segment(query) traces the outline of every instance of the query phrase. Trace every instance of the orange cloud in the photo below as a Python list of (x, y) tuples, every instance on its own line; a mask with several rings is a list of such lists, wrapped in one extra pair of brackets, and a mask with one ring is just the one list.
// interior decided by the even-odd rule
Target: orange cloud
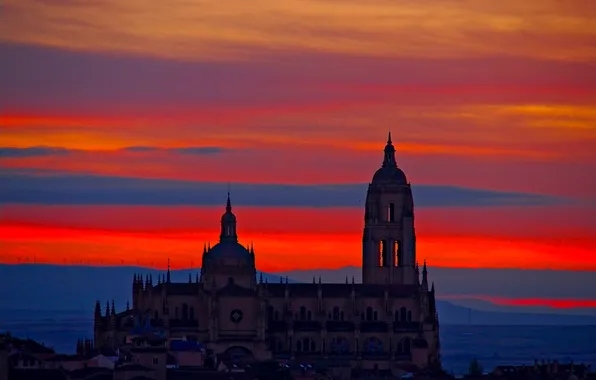
[(590, 25), (595, 12), (588, 0), (579, 0), (570, 5), (554, 0), (536, 0), (520, 3), (512, 0), (502, 1), (497, 4), (489, 0), (479, 0), (474, 3), (438, 0), (421, 2), (397, 1), (354, 1), (350, 2), (282, 0), (274, 3), (262, 0), (247, 3), (239, 0), (222, 3), (212, 2), (193, 3), (179, 0), (165, 4), (132, 0), (124, 7), (116, 0), (87, 3), (67, 1), (43, 2), (31, 0), (8, 0), (4, 6), (3, 21), (0, 25), (0, 36), (7, 41), (42, 44), (74, 49), (136, 53), (175, 58), (209, 60), (249, 60), (255, 58), (255, 50), (320, 51), (353, 55), (399, 56), (440, 58), (509, 55), (547, 59), (591, 61), (596, 57), (596, 51), (591, 43), (595, 35)]

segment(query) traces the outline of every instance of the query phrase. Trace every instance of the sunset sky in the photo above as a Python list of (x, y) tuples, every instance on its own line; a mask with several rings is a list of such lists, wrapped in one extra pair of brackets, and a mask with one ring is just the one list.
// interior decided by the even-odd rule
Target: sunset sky
[(204, 242), (216, 243), (229, 187), (241, 244), (254, 244), (259, 270), (274, 271), (359, 265), (366, 185), (380, 166), (388, 130), (392, 132), (398, 164), (412, 183), (416, 207), (417, 255), (432, 266), (596, 270), (596, 2), (592, 0), (419, 0), (230, 0), (226, 1), (4, 0), (0, 8), (0, 260), (5, 263), (31, 262), (165, 267), (169, 257), (175, 269), (199, 265)]

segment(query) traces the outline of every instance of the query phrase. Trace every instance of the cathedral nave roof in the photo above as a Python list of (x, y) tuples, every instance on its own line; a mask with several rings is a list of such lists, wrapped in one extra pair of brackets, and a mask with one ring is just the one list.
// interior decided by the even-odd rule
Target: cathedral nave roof
[(391, 298), (405, 298), (417, 295), (419, 290), (418, 285), (389, 285), (367, 284), (329, 284), (291, 283), (275, 284), (270, 283), (265, 285), (267, 293), (274, 297), (284, 297), (287, 288), (291, 297), (317, 297), (319, 287), (321, 287), (323, 297), (331, 297), (335, 298), (350, 297), (354, 288), (357, 297), (368, 297), (377, 298), (384, 297), (386, 290)]

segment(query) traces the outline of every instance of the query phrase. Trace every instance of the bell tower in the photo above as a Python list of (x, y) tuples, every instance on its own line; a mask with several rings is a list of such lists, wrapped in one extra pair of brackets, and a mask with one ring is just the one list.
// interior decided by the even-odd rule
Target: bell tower
[(368, 188), (365, 209), (363, 239), (362, 276), (364, 284), (417, 284), (415, 265), (416, 260), (413, 198), (411, 188), (403, 171), (398, 167), (395, 157), (395, 149), (392, 143), (390, 132), (384, 151), (384, 158), (381, 168), (376, 171)]

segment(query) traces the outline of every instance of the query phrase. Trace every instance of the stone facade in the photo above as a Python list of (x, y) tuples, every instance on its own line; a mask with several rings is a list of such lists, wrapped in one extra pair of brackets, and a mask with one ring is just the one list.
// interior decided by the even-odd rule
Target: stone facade
[(410, 185), (396, 163), (394, 147), (389, 134), (382, 166), (374, 175), (367, 192), (363, 237), (362, 284), (346, 279), (346, 283), (323, 283), (320, 278), (312, 283), (288, 283), (287, 279), (276, 283), (267, 283), (256, 272), (254, 247), (245, 247), (238, 243), (236, 220), (229, 197), (221, 222), (220, 243), (203, 248), (201, 275), (184, 283), (172, 283), (169, 271), (155, 283), (151, 277), (135, 276), (132, 284), (133, 306), (118, 314), (112, 305), (107, 304), (104, 314), (97, 302), (95, 313), (95, 346), (116, 348), (127, 343), (133, 337), (150, 331), (171, 339), (189, 338), (198, 340), (213, 354), (225, 353), (238, 360), (293, 359), (308, 362), (323, 358), (332, 358), (355, 367), (367, 369), (424, 368), (439, 366), (439, 326), (435, 303), (434, 286), (429, 287), (425, 262), (420, 275), (416, 257), (416, 240), (414, 224), (414, 204)]

